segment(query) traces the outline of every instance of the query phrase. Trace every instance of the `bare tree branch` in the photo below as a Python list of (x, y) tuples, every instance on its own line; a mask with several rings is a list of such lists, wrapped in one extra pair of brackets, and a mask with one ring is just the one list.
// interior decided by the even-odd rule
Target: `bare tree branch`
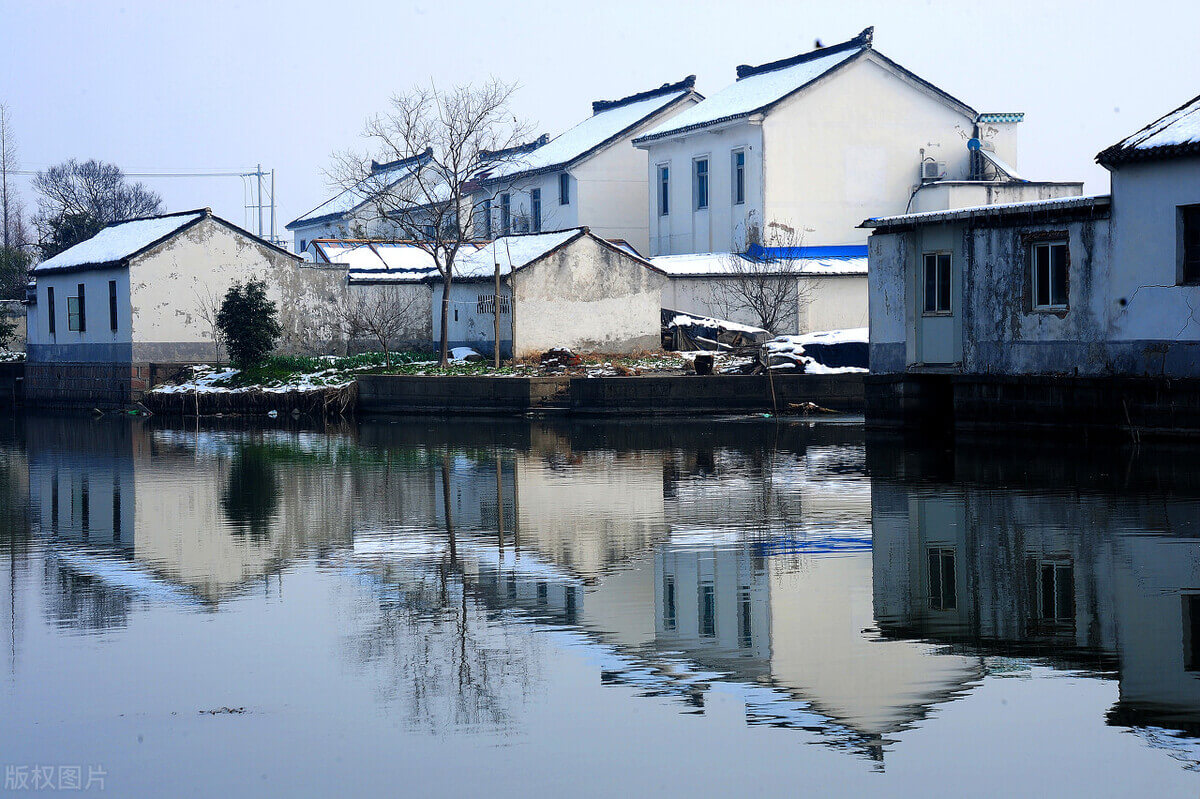
[(386, 367), (391, 367), (391, 344), (405, 330), (415, 323), (422, 310), (417, 296), (394, 285), (369, 285), (371, 286), (350, 287), (344, 299), (337, 307), (337, 314), (343, 330), (349, 340), (368, 335), (378, 342), (384, 354)]
[(792, 314), (798, 314), (800, 305), (807, 300), (811, 288), (801, 284), (801, 263), (797, 255), (803, 238), (794, 228), (780, 222), (770, 222), (765, 234), (755, 226), (749, 226), (743, 253), (731, 253), (722, 262), (724, 276), (713, 279), (710, 290), (712, 304), (722, 316), (731, 319), (744, 314), (752, 318), (757, 325), (776, 335), (786, 331), (780, 329)]
[(435, 86), (417, 87), (407, 94), (393, 96), (389, 112), (368, 119), (363, 134), (369, 144), (370, 154), (348, 152), (336, 155), (330, 176), (335, 184), (366, 199), (366, 216), (428, 253), (442, 280), (440, 363), (448, 363), (448, 314), (454, 267), (460, 247), (472, 238), (471, 227), (476, 208), (484, 200), (474, 197), (477, 174), (494, 152), (510, 149), (527, 135), (527, 126), (512, 116), (508, 106), (516, 86), (493, 79), (482, 85), (440, 90)]

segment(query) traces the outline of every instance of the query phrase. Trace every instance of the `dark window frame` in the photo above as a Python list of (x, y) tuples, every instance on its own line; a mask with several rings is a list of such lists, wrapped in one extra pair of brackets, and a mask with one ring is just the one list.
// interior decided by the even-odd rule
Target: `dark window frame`
[(559, 205), (565, 206), (570, 204), (570, 177), (569, 173), (564, 172), (559, 174)]
[(118, 312), (117, 281), (115, 280), (108, 281), (109, 295), (109, 304), (110, 328), (112, 332), (118, 331)]
[(1190, 204), (1177, 207), (1179, 236), (1178, 247), (1178, 281), (1179, 285), (1200, 285), (1200, 204)]
[(53, 286), (48, 286), (46, 293), (46, 300), (48, 319), (48, 334), (52, 336), (56, 335), (56, 319), (55, 296), (55, 290)]
[[(948, 611), (957, 610), (957, 564), (955, 547), (945, 546), (930, 546), (927, 553), (929, 583), (929, 606), (931, 610)], [(949, 564), (949, 570), (945, 567)]]
[(501, 205), (500, 232), (502, 236), (510, 235), (512, 218), (511, 215), (511, 195), (507, 193), (500, 194)]
[(482, 212), (484, 223), (483, 238), (490, 240), (492, 237), (492, 200), (490, 197), (483, 200)]

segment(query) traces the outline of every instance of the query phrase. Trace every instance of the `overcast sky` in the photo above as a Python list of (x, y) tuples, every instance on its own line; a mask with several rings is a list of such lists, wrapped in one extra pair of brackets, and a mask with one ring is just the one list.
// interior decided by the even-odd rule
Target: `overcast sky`
[[(1022, 111), (1019, 167), (1031, 179), (1084, 179), (1087, 193), (1108, 191), (1107, 173), (1093, 163), (1094, 153), (1200, 93), (1200, 1), (1142, 0), (1136, 3), (1004, 0), (1000, 2), (738, 2), (603, 0), (584, 4), (485, 0), (290, 2), (141, 2), (0, 0), (0, 102), (8, 103), (24, 169), (38, 169), (70, 157), (110, 160), (130, 172), (252, 169), (257, 163), (276, 170), (279, 227), (331, 195), (324, 173), (335, 150), (363, 146), (358, 137), (367, 115), (386, 110), (389, 96), (433, 77), (442, 86), (497, 78), (520, 82), (515, 111), (553, 136), (588, 115), (592, 99), (614, 98), (696, 74), (699, 92), (710, 94), (733, 81), (735, 65), (762, 63), (810, 50), (816, 37), (829, 46), (874, 24), (876, 49), (981, 111)], [(146, 179), (172, 210), (206, 206), (237, 223), (248, 222), (240, 178)]]

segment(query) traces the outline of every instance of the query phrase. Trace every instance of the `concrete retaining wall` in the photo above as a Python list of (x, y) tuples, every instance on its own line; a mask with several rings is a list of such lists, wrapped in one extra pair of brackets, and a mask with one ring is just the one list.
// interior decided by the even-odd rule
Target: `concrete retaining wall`
[(591, 378), (418, 377), (369, 375), (359, 377), (358, 410), (363, 413), (522, 413), (539, 409), (591, 415), (636, 413), (641, 414), (730, 413), (766, 412), (787, 408), (788, 404), (809, 402), (838, 411), (857, 412), (863, 409), (863, 375), (790, 375), (774, 377), (775, 398), (773, 402), (770, 381), (766, 376), (658, 376)]
[(23, 386), (23, 381), (25, 370), (25, 364), (21, 362), (0, 363), (0, 407), (9, 407), (22, 404)]
[(139, 401), (149, 386), (151, 368), (148, 364), (104, 363), (27, 362), (25, 366), (24, 397), (26, 406), (57, 408), (107, 408), (122, 407), (133, 401)]
[(358, 378), (358, 411), (365, 413), (519, 413), (557, 401), (564, 405), (568, 379), (556, 377), (456, 377), (363, 375)]
[(1139, 377), (1083, 377), (1048, 375), (1012, 376), (990, 375), (871, 375), (866, 381), (866, 414), (868, 427), (955, 431), (983, 431), (1045, 435), (1131, 437), (1178, 436), (1200, 436), (1200, 380)]

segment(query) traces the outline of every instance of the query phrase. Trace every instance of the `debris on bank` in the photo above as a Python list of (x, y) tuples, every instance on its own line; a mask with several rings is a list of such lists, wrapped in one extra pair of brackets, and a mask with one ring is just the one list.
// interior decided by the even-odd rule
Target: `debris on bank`
[(779, 336), (765, 343), (761, 348), (760, 362), (772, 370), (793, 370), (813, 374), (864, 373), (868, 371), (869, 348), (869, 328), (856, 328), (789, 336)]
[(679, 351), (735, 351), (750, 347), (756, 347), (769, 339), (771, 335), (767, 330), (730, 321), (708, 317), (700, 317), (664, 309), (662, 315), (664, 348)]

